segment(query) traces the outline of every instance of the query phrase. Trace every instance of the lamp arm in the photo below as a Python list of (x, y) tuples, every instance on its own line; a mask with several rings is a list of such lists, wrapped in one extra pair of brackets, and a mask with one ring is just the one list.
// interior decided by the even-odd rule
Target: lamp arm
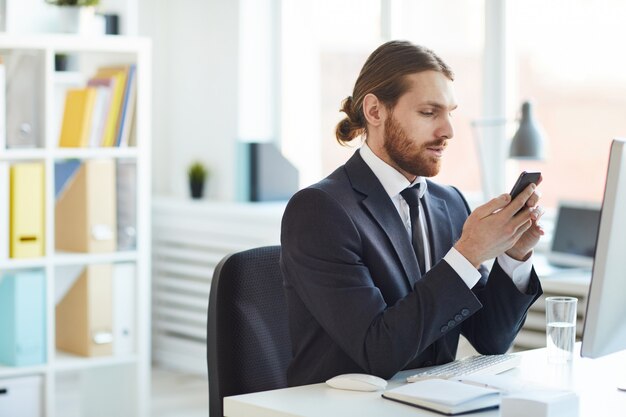
[(478, 122), (472, 121), (471, 124), (474, 140), (476, 147), (476, 151), (478, 155), (482, 189), (483, 199), (486, 201), (491, 195), (491, 186), (489, 174), (490, 174), (485, 156), (482, 142), (482, 138), (478, 131), (478, 127), (481, 126)]
[(475, 120), (471, 121), (471, 126), (475, 128), (478, 127), (492, 127), (504, 125), (512, 120), (503, 118), (498, 118), (496, 119), (483, 119)]

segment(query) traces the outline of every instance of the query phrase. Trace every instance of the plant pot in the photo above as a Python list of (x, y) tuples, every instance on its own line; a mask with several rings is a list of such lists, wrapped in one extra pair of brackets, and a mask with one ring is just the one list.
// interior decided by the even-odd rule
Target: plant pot
[(189, 184), (190, 186), (191, 197), (194, 199), (198, 199), (202, 198), (203, 194), (204, 186), (204, 182), (192, 181), (191, 180)]
[(90, 35), (103, 34), (103, 21), (101, 22), (97, 19), (95, 6), (59, 6), (57, 8), (59, 29), (58, 30), (63, 33), (71, 33), (83, 35)]

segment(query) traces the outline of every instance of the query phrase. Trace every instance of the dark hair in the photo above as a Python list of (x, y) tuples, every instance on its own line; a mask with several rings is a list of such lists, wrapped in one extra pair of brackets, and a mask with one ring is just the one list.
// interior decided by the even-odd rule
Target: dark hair
[(366, 95), (372, 93), (388, 108), (392, 109), (403, 94), (408, 90), (409, 86), (405, 79), (405, 75), (431, 70), (443, 73), (449, 80), (454, 80), (454, 74), (445, 62), (430, 49), (404, 41), (390, 41), (378, 47), (367, 59), (356, 81), (352, 95), (343, 100), (341, 110), (347, 116), (337, 124), (336, 131), (336, 138), (340, 144), (345, 145), (356, 137), (367, 132), (366, 121), (363, 112), (363, 100)]

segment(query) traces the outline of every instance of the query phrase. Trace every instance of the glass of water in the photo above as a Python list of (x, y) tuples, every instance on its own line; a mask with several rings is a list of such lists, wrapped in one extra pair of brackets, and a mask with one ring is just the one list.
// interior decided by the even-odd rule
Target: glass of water
[(545, 300), (546, 320), (547, 354), (549, 363), (565, 363), (572, 360), (574, 347), (576, 331), (577, 305), (577, 298), (573, 297), (547, 297)]

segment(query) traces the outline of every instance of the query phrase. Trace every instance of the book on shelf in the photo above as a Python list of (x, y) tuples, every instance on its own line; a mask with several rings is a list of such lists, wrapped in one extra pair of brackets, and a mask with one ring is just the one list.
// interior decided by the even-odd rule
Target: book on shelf
[(134, 117), (136, 102), (136, 91), (137, 87), (136, 76), (136, 65), (132, 64), (128, 66), (128, 73), (126, 86), (124, 94), (124, 98), (120, 116), (120, 126), (118, 134), (117, 143), (117, 147), (125, 147), (129, 146), (132, 121)]
[(92, 120), (95, 101), (96, 101), (97, 89), (88, 86), (87, 88), (69, 89), (66, 94), (65, 104), (59, 143), (59, 147), (86, 147), (88, 144), (92, 126)]
[(113, 355), (118, 356), (130, 355), (134, 352), (136, 335), (135, 316), (134, 312), (135, 310), (135, 285), (136, 287), (135, 273), (136, 269), (134, 264), (130, 263), (118, 263), (113, 265), (112, 293), (113, 313), (113, 320), (112, 324), (113, 334)]
[(61, 350), (84, 356), (107, 356), (113, 353), (112, 275), (112, 266), (108, 264), (87, 265), (80, 275), (63, 296), (56, 306), (55, 313), (56, 323), (55, 327), (56, 335), (56, 347)]
[(55, 249), (73, 252), (115, 252), (117, 244), (116, 194), (116, 169), (115, 161), (108, 159), (94, 159), (82, 162), (77, 169), (75, 161), (57, 162), (55, 171), (59, 169), (59, 174), (55, 179), (55, 189), (58, 193), (55, 208)]
[(3, 94), (0, 94), (0, 150), (7, 147), (6, 136), (7, 129), (6, 126), (6, 68), (4, 63), (4, 59), (0, 54), (0, 91)]
[(44, 163), (20, 163), (10, 166), (9, 225), (9, 257), (14, 258), (27, 258), (40, 257), (44, 255), (45, 206), (44, 193)]
[(44, 92), (43, 83), (44, 78), (43, 73), (43, 54), (27, 51), (20, 51), (5, 56), (6, 83), (5, 96), (6, 103), (11, 103), (6, 108), (6, 140), (7, 148), (33, 148), (43, 144), (37, 140), (43, 137), (43, 96)]
[(46, 318), (45, 276), (43, 270), (22, 270), (0, 274), (0, 363), (12, 366), (30, 366), (46, 363)]
[(115, 85), (112, 91), (112, 95), (104, 138), (103, 137), (102, 147), (112, 147), (117, 145), (120, 130), (125, 94), (129, 72), (129, 66), (116, 66), (112, 67), (102, 67), (97, 70), (95, 78), (115, 78)]
[(10, 185), (7, 179), (10, 178), (10, 168), (8, 164), (1, 163), (0, 166), (0, 195), (4, 199), (2, 204), (0, 204), (0, 230), (6, 231), (4, 233), (0, 233), (0, 261), (8, 259), (9, 257), (10, 233), (8, 236), (6, 232), (10, 230), (10, 202), (8, 205), (6, 201), (7, 196), (10, 196)]
[(95, 88), (97, 92), (94, 106), (88, 143), (87, 145), (92, 148), (101, 146), (104, 137), (111, 104), (112, 90), (113, 90), (112, 85), (114, 85), (114, 79), (91, 79), (87, 82), (88, 87)]
[(95, 75), (88, 80), (86, 88), (68, 89), (66, 96), (59, 145), (61, 147), (126, 147), (131, 145), (134, 126), (134, 117), (136, 106), (137, 85), (136, 64), (102, 67), (97, 70)]
[(135, 160), (122, 159), (117, 161), (116, 178), (117, 208), (117, 250), (134, 250), (136, 247), (136, 221), (137, 199), (137, 190), (136, 186), (137, 176), (137, 165)]

